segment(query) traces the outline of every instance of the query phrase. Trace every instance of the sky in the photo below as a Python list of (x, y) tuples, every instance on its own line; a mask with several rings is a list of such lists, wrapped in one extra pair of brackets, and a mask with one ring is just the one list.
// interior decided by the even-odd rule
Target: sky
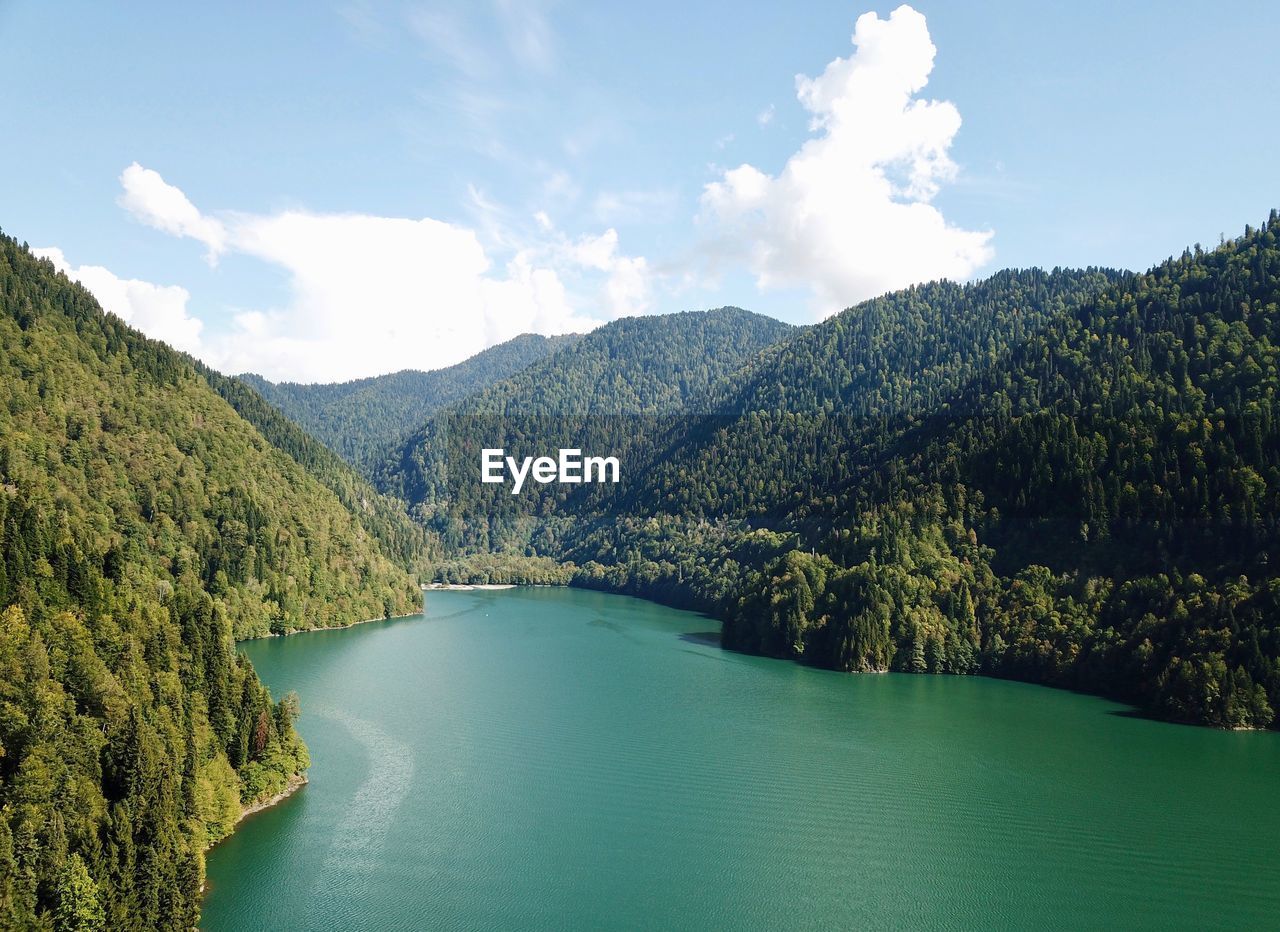
[(1194, 243), (1217, 244), (1280, 207), (1280, 101), (1271, 72), (1280, 35), (1280, 3), (926, 2), (900, 7), (814, 0), (804, 3), (417, 2), (114, 4), (0, 0), (0, 128), (0, 226), (89, 288), (110, 312), (229, 373), (255, 371), (275, 380), (338, 381), (404, 369), (445, 367), (521, 332), (581, 332), (622, 316), (736, 305), (796, 323), (811, 323), (883, 292), (939, 277), (967, 281), (1004, 267), (1098, 265), (1144, 269)]

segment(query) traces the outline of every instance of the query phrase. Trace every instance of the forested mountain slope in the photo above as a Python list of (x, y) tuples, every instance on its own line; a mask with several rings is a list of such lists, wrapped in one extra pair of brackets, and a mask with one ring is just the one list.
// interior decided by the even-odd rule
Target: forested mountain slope
[(524, 334), (485, 350), (455, 366), (427, 372), (410, 370), (342, 383), (317, 384), (273, 383), (253, 373), (237, 377), (260, 393), (265, 399), (347, 461), (365, 472), (386, 453), (389, 447), (426, 422), (432, 414), (488, 386), (512, 376), (537, 361), (581, 339), (577, 334), (550, 337), (533, 334)]
[(220, 374), (196, 360), (191, 360), (194, 367), (221, 396), (274, 446), (291, 457), (332, 492), (376, 542), (385, 554), (410, 571), (417, 572), (434, 551), (433, 541), (420, 525), (408, 516), (403, 502), (383, 496), (353, 467), (287, 417), (243, 381)]
[[(1274, 566), (1280, 528), (1280, 420), (1276, 406), (1280, 336), (1280, 223), (1274, 213), (1264, 227), (1209, 252), (1196, 248), (1141, 275), (1106, 271), (1004, 272), (968, 286), (937, 282), (879, 298), (777, 342), (712, 380), (678, 420), (631, 418), (610, 433), (632, 456), (623, 486), (535, 489), (531, 498), (463, 481), (425, 512), (453, 547), (472, 547), (466, 518), (497, 509), (503, 526), (482, 543), (574, 562), (578, 584), (610, 587), (709, 611), (724, 619), (726, 645), (847, 670), (903, 670), (1001, 675), (1104, 693), (1173, 719), (1236, 727), (1271, 725), (1280, 697), (1280, 579)], [(530, 416), (520, 423), (535, 446), (544, 422)], [(479, 453), (454, 439), (451, 466)]]
[(276, 791), (306, 764), (306, 749), (293, 731), (294, 702), (275, 703), (234, 648), (233, 637), (350, 621), (413, 609), (419, 604), (415, 584), (329, 489), (234, 411), (187, 358), (103, 313), (92, 297), (8, 237), (0, 238), (0, 916), (10, 927), (46, 927), (59, 909), (120, 929), (191, 928), (197, 919), (204, 846), (228, 832), (244, 803)]
[(472, 414), (536, 415), (555, 414), (651, 415), (682, 414), (698, 408), (711, 385), (793, 331), (794, 327), (772, 318), (730, 306), (712, 310), (623, 318), (591, 332), (560, 353), (542, 361), (466, 400), (454, 409)]
[[(868, 457), (867, 443), (883, 442), (887, 420), (916, 417), (1051, 319), (1116, 279), (1116, 272), (1004, 272), (971, 286), (940, 282), (876, 299), (813, 327), (778, 330), (766, 319), (737, 310), (620, 322), (587, 337), (582, 344), (468, 400), (466, 405), (434, 420), (409, 448), (410, 457), (389, 465), (383, 482), (418, 504), (424, 517), (454, 548), (532, 547), (539, 552), (613, 565), (635, 540), (635, 520), (664, 535), (678, 529), (715, 536), (727, 522), (796, 516), (825, 497), (856, 457)], [(479, 449), (503, 444), (532, 455), (567, 446), (619, 455), (626, 477), (620, 487), (529, 486), (518, 495), (478, 482)], [(767, 329), (727, 353), (716, 343), (761, 321)], [(680, 381), (669, 369), (702, 369), (701, 378)], [(712, 574), (722, 586), (732, 580), (717, 570)]]
[[(1280, 700), (1280, 583), (1274, 563), (1280, 528), (1280, 359), (1280, 223), (1274, 213), (1266, 226), (1211, 252), (1189, 251), (1143, 275), (1122, 275), (1051, 309), (1035, 328), (1011, 335), (1007, 350), (981, 354), (942, 379), (935, 363), (901, 377), (901, 360), (883, 367), (890, 390), (845, 389), (876, 355), (862, 307), (796, 337), (739, 397), (753, 398), (740, 418), (696, 427), (705, 435), (656, 465), (622, 511), (575, 522), (561, 554), (589, 564), (579, 579), (698, 605), (724, 616), (726, 645), (844, 669), (984, 672), (1079, 688), (1127, 699), (1168, 718), (1230, 726), (1269, 725)], [(884, 299), (909, 318), (919, 301), (942, 292), (932, 286)], [(912, 357), (940, 360), (936, 331)], [(841, 346), (840, 330), (853, 335), (840, 353), (806, 352), (805, 347)]]
[[(529, 516), (550, 514), (572, 494), (569, 487), (546, 484), (517, 497), (477, 481), (481, 448), (500, 448), (523, 455), (554, 454), (558, 448), (580, 447), (586, 455), (617, 455), (631, 472), (651, 457), (665, 432), (677, 427), (706, 403), (710, 386), (794, 331), (788, 324), (736, 308), (622, 319), (599, 328), (569, 347), (433, 416), (377, 469), (379, 487), (410, 502), (416, 512), (450, 549), (491, 549), (518, 544), (532, 527)], [(589, 496), (593, 488), (572, 487)]]
[(918, 420), (946, 407), (968, 381), (1057, 318), (1118, 278), (1117, 271), (1005, 270), (968, 286), (942, 280), (873, 299), (778, 343), (742, 369), (712, 384), (700, 408), (719, 416), (687, 421), (673, 443), (675, 455), (658, 457), (642, 471), (630, 500), (641, 509), (653, 506), (673, 516), (696, 519), (771, 515), (796, 521), (811, 510), (821, 510), (834, 487), (849, 480), (861, 464), (878, 463), (882, 445)]

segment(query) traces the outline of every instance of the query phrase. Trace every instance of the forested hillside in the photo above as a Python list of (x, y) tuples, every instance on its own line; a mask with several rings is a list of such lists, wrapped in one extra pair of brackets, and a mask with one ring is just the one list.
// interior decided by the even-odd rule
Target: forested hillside
[(427, 372), (410, 370), (342, 383), (316, 384), (272, 383), (254, 373), (238, 376), (284, 414), (365, 474), (394, 444), (423, 425), (432, 414), (488, 386), (512, 376), (537, 361), (577, 341), (580, 335), (551, 336), (524, 334), (485, 350), (455, 366)]
[(193, 366), (221, 396), (274, 446), (291, 457), (332, 492), (389, 557), (411, 572), (419, 572), (425, 560), (436, 554), (432, 539), (419, 524), (407, 515), (404, 503), (381, 494), (349, 464), (287, 417), (241, 380), (223, 375), (192, 359)]
[(328, 487), (233, 410), (188, 359), (104, 314), (92, 297), (8, 237), (0, 238), (0, 926), (126, 929), (191, 928), (197, 920), (204, 847), (229, 832), (243, 804), (274, 793), (307, 764), (306, 750), (294, 731), (295, 700), (274, 701), (235, 649), (233, 637), (338, 623), (412, 610), (419, 604), (415, 583)]
[[(636, 591), (666, 592), (721, 613), (726, 645), (849, 670), (980, 672), (1080, 688), (1126, 699), (1168, 718), (1228, 726), (1268, 726), (1280, 701), (1280, 586), (1272, 560), (1280, 518), (1280, 422), (1276, 408), (1280, 330), (1280, 225), (1274, 214), (1267, 226), (1211, 252), (1190, 251), (1144, 275), (1127, 275), (1048, 314), (1043, 323), (935, 392), (938, 363), (923, 366), (925, 385), (908, 376), (900, 392), (819, 390), (842, 358), (851, 373), (874, 369), (875, 340), (850, 339), (844, 352), (804, 361), (804, 347), (839, 346), (839, 332), (866, 328), (866, 306), (799, 337), (751, 391), (767, 399), (728, 427), (715, 425), (707, 442), (656, 466), (626, 520), (603, 523), (571, 555), (600, 561), (586, 576)], [(906, 315), (931, 289), (916, 289), (896, 299)], [(751, 518), (715, 531), (711, 515)], [(928, 340), (914, 358), (938, 356)]]
[[(662, 433), (682, 424), (686, 416), (703, 410), (709, 387), (791, 332), (792, 327), (776, 320), (732, 307), (710, 311), (621, 319), (598, 329), (569, 347), (437, 414), (386, 460), (374, 475), (382, 490), (411, 502), (417, 515), (453, 550), (499, 549), (521, 543), (533, 527), (531, 516), (545, 516), (564, 506), (574, 489), (587, 497), (598, 493), (593, 487), (541, 486), (515, 498), (502, 488), (479, 483), (479, 454), (483, 447), (499, 447), (526, 455), (541, 455), (565, 447), (581, 447), (586, 454), (617, 455), (631, 472), (652, 456)], [(558, 545), (544, 540), (543, 548), (554, 553)]]
[(466, 400), (453, 410), (470, 414), (515, 416), (529, 414), (674, 415), (702, 409), (707, 390), (723, 376), (736, 370), (763, 349), (786, 337), (794, 328), (775, 319), (730, 306), (713, 310), (624, 318), (595, 330), (556, 355), (542, 361)]
[[(629, 420), (629, 476), (623, 488), (538, 493), (521, 504), (499, 505), (526, 515), (510, 549), (574, 561), (579, 584), (609, 587), (710, 611), (725, 620), (724, 641), (732, 647), (848, 670), (984, 673), (1100, 692), (1171, 719), (1235, 727), (1272, 725), (1280, 697), (1280, 585), (1273, 563), (1280, 523), (1280, 422), (1276, 408), (1280, 335), (1280, 220), (1273, 214), (1266, 226), (1211, 251), (1190, 250), (1143, 275), (1109, 272), (1004, 272), (970, 286), (932, 283), (866, 303), (777, 343), (709, 385), (679, 421)], [(439, 527), (451, 543), (469, 546), (463, 521)]]
[(943, 280), (874, 299), (777, 344), (746, 367), (713, 384), (701, 407), (719, 416), (686, 421), (674, 443), (677, 455), (655, 457), (634, 493), (636, 503), (661, 503), (666, 513), (692, 519), (770, 515), (797, 523), (812, 511), (820, 512), (836, 487), (856, 482), (857, 471), (863, 464), (878, 464), (885, 445), (919, 420), (951, 405), (959, 389), (1058, 317), (1094, 295), (1119, 276), (1115, 271), (1047, 271), (1002, 271), (988, 279), (964, 286)]

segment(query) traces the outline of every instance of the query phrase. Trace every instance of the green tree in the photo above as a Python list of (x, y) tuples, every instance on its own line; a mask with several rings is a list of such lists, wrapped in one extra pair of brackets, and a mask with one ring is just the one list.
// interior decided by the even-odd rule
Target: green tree
[(57, 893), (57, 907), (54, 917), (54, 928), (60, 932), (99, 932), (106, 928), (106, 918), (100, 899), (98, 885), (90, 875), (79, 854), (72, 854), (67, 860), (58, 882)]

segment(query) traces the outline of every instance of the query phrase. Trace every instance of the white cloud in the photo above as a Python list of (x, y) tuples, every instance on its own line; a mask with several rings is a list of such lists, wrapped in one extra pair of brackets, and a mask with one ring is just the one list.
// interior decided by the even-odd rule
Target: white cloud
[[(281, 307), (242, 310), (225, 326), (200, 338), (199, 320), (187, 319), (196, 328), (184, 336), (186, 347), (225, 372), (257, 371), (270, 378), (300, 381), (343, 380), (407, 368), (431, 369), (456, 363), (488, 346), (524, 332), (559, 333), (590, 329), (615, 316), (644, 312), (649, 306), (649, 270), (645, 258), (622, 255), (616, 230), (570, 242), (545, 213), (538, 217), (536, 236), (529, 242), (506, 227), (504, 212), (473, 190), (472, 200), (491, 245), (512, 257), (498, 270), (475, 230), (429, 218), (419, 220), (354, 214), (319, 214), (296, 210), (264, 215), (226, 212), (218, 220), (203, 213), (179, 190), (153, 171), (134, 164), (120, 177), (126, 191), (120, 202), (138, 218), (170, 234), (200, 240), (212, 253), (249, 255), (282, 269), (289, 279), (290, 297)], [(102, 268), (103, 275), (84, 282), (107, 305), (115, 277)], [(176, 288), (169, 299), (185, 312), (186, 292)]]
[(72, 268), (61, 249), (54, 247), (32, 249), (34, 255), (50, 260), (57, 269), (89, 290), (104, 308), (149, 336), (164, 341), (181, 350), (193, 353), (200, 352), (202, 321), (187, 315), (187, 303), (191, 295), (180, 286), (163, 286), (136, 279), (121, 279), (104, 267), (87, 265)]
[(578, 265), (606, 273), (608, 277), (605, 286), (609, 317), (614, 318), (645, 313), (650, 307), (649, 269), (645, 257), (629, 257), (618, 254), (618, 233), (611, 228), (597, 237), (585, 237), (567, 246), (567, 252)]
[(768, 125), (773, 121), (775, 114), (775, 106), (771, 104), (758, 113), (756, 119), (758, 125), (763, 128)]
[(747, 262), (760, 288), (802, 286), (813, 291), (816, 311), (822, 317), (877, 294), (933, 278), (965, 279), (993, 257), (990, 232), (964, 230), (950, 224), (931, 202), (942, 184), (954, 178), (957, 170), (948, 153), (962, 120), (953, 103), (917, 98), (932, 71), (935, 53), (924, 16), (904, 4), (883, 21), (873, 12), (859, 17), (853, 36), (854, 55), (832, 61), (818, 78), (796, 77), (798, 101), (811, 113), (811, 136), (775, 177), (747, 164), (722, 172), (720, 179), (706, 186), (701, 199), (701, 215), (717, 232), (712, 248), (722, 256)]
[(573, 312), (555, 270), (537, 267), (518, 255), (502, 274), (496, 274), (474, 231), (431, 219), (415, 220), (358, 215), (321, 215), (290, 211), (282, 214), (241, 218), (233, 228), (232, 248), (285, 268), (291, 279), (291, 299), (285, 308), (240, 314), (232, 331), (211, 345), (212, 355), (228, 371), (259, 371), (271, 377), (307, 381), (341, 380), (404, 368), (434, 368), (455, 363), (497, 342), (527, 331), (550, 333), (592, 328), (598, 321)]
[(141, 222), (173, 235), (195, 239), (207, 247), (207, 258), (212, 264), (226, 248), (226, 231), (220, 221), (202, 215), (181, 190), (166, 183), (159, 174), (134, 162), (122, 172), (119, 180), (123, 188), (119, 203)]
[[(265, 214), (202, 210), (158, 173), (134, 162), (121, 175), (121, 205), (145, 225), (202, 244), (211, 263), (230, 255), (255, 257), (286, 275), (289, 295), (274, 306), (248, 305), (228, 319), (200, 321), (188, 315), (186, 291), (119, 279), (103, 268), (74, 270), (108, 307), (157, 336), (192, 350), (223, 371), (255, 370), (275, 379), (331, 381), (390, 371), (448, 365), (519, 332), (585, 330), (612, 318), (651, 311), (655, 285), (697, 273), (685, 258), (659, 264), (624, 253), (617, 228), (667, 215), (679, 197), (668, 191), (605, 190), (588, 199), (573, 177), (543, 165), (544, 182), (533, 203), (509, 211), (472, 188), (465, 225), (437, 220), (290, 211)], [(933, 203), (941, 187), (957, 177), (950, 150), (961, 121), (953, 103), (922, 98), (936, 56), (924, 17), (904, 5), (884, 19), (868, 13), (857, 20), (853, 55), (832, 61), (818, 77), (797, 76), (796, 95), (809, 114), (811, 135), (775, 175), (750, 164), (709, 169), (716, 180), (701, 192), (699, 218), (707, 234), (694, 250), (715, 272), (746, 267), (761, 289), (798, 286), (813, 292), (815, 311), (822, 316), (876, 294), (935, 277), (967, 278), (992, 258), (991, 233), (962, 229), (948, 222)], [(482, 75), (495, 64), (461, 19), (419, 11), (412, 20), (420, 40), (461, 74)], [(552, 39), (542, 17), (499, 3), (508, 41), (528, 68), (554, 67)], [(612, 123), (602, 117), (565, 142), (566, 150), (580, 153), (607, 136)], [(552, 218), (593, 216), (598, 235), (566, 234)], [(775, 119), (772, 105), (756, 116), (762, 126)]]

